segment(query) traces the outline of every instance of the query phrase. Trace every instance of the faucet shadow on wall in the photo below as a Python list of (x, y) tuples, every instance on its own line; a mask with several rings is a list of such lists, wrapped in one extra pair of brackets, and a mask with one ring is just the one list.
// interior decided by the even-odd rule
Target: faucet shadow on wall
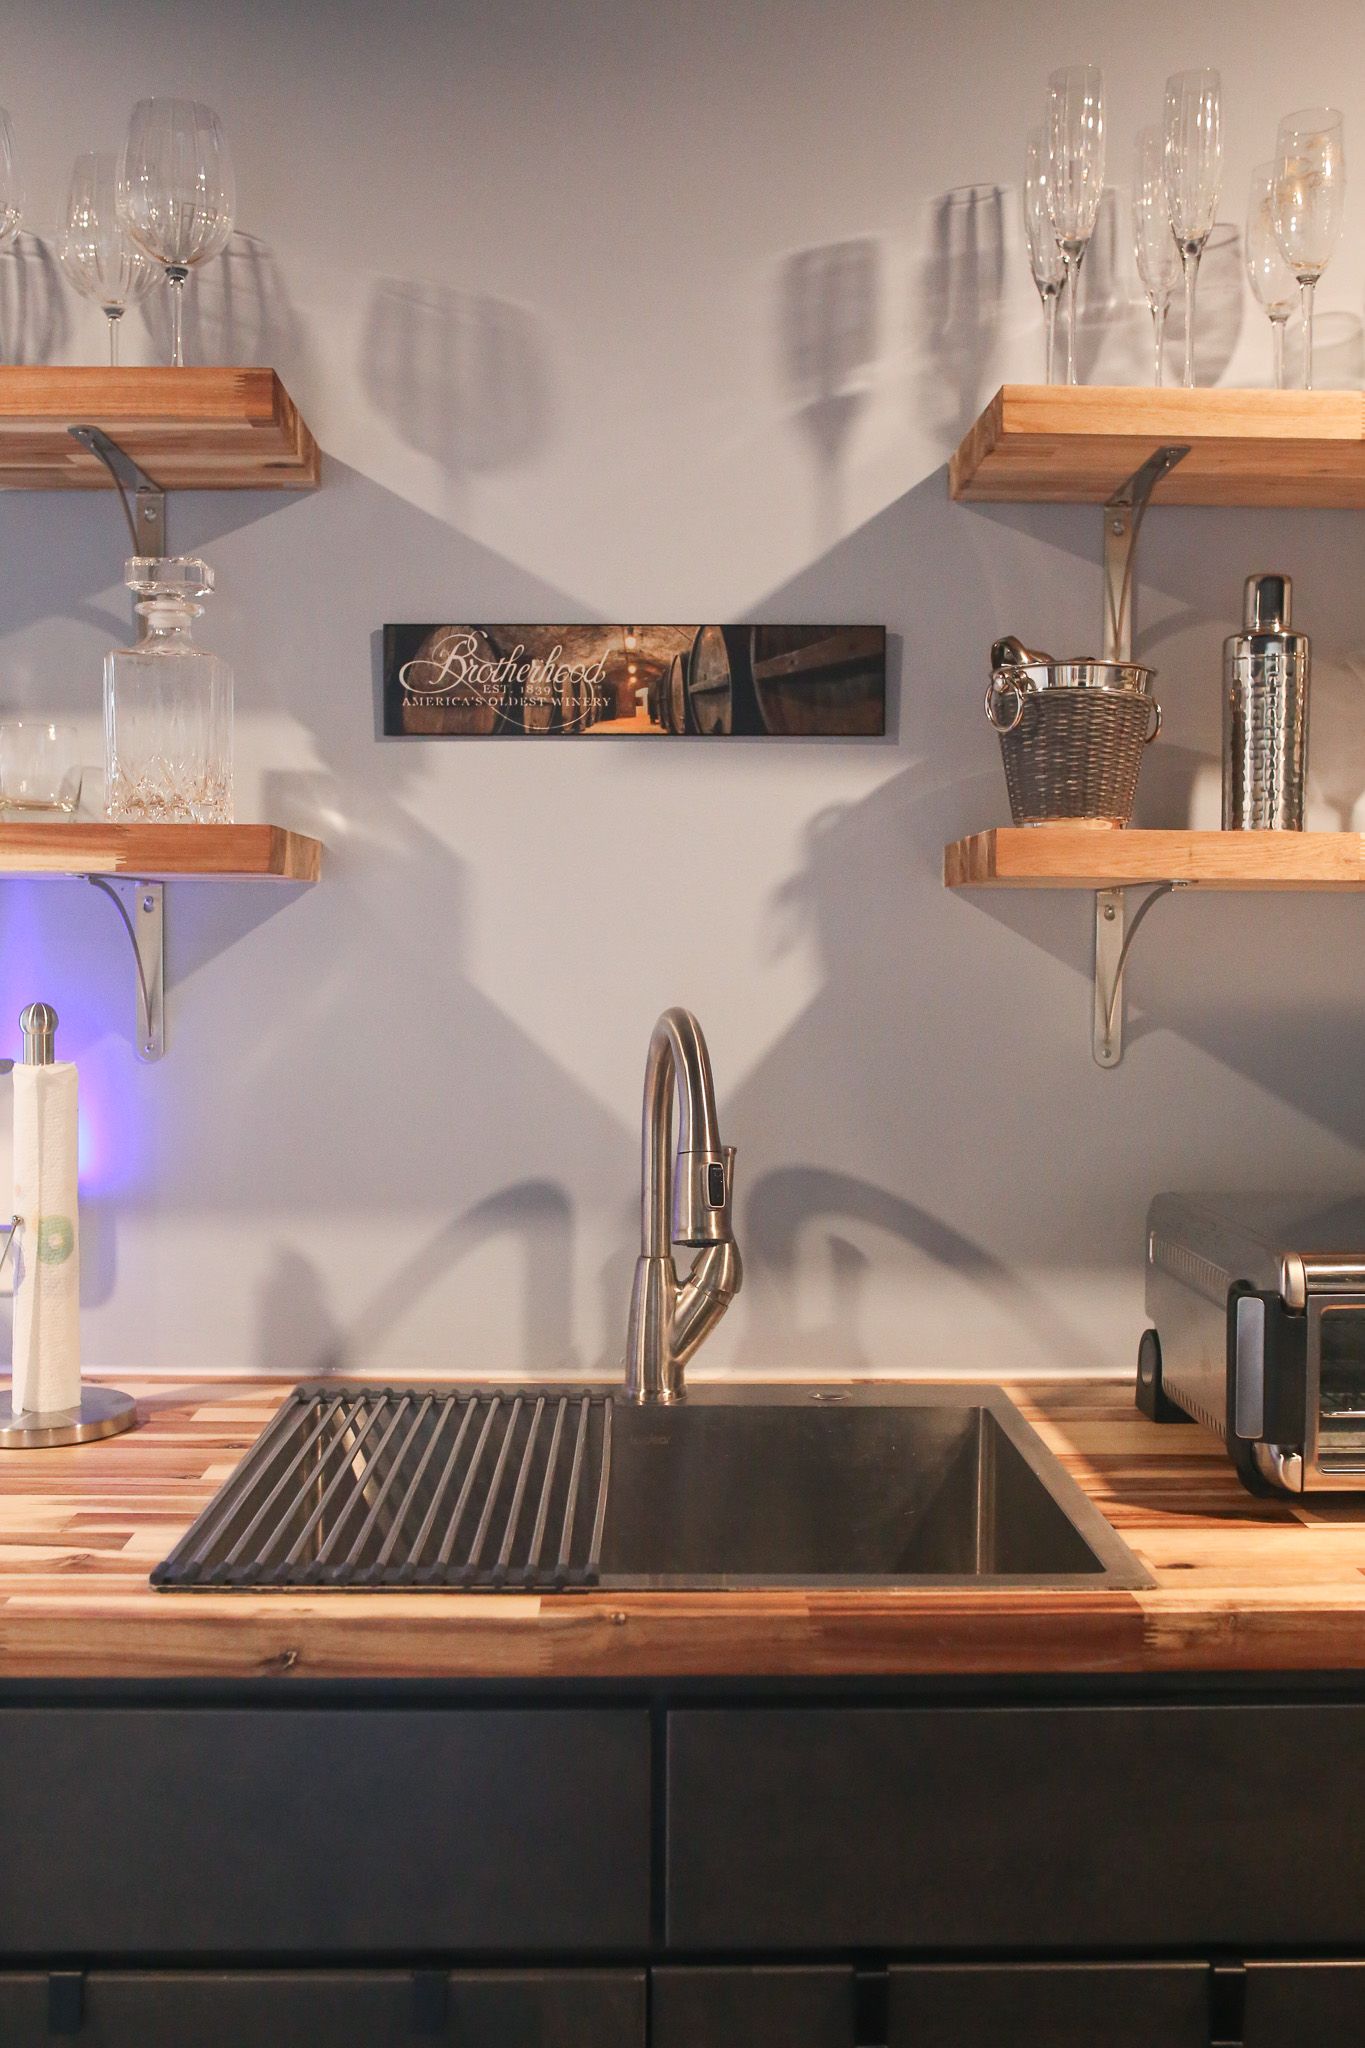
[[(522, 1320), (519, 1369), (530, 1377), (574, 1376), (582, 1371), (572, 1343), (574, 1212), (567, 1190), (555, 1183), (535, 1179), (499, 1190), (441, 1227), (388, 1272), (360, 1310), (343, 1326), (332, 1313), (317, 1266), (293, 1245), (282, 1244), (258, 1294), (256, 1360), (259, 1370), (287, 1375), (368, 1370), (373, 1357), (391, 1355), (390, 1340), (427, 1294), (465, 1258), (489, 1241), (505, 1235), (521, 1239), (525, 1252), (524, 1281), (518, 1297)], [(505, 1375), (510, 1361), (457, 1356), (429, 1358), (433, 1372), (477, 1379), (492, 1370)]]

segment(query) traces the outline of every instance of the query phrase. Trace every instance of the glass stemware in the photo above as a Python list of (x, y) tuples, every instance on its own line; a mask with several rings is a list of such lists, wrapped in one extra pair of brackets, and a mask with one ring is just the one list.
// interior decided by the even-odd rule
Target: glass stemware
[(1184, 387), (1194, 387), (1194, 322), (1197, 273), (1203, 250), (1214, 223), (1221, 185), (1222, 164), (1220, 79), (1217, 70), (1205, 69), (1176, 73), (1167, 80), (1165, 97), (1164, 150), (1166, 191), (1171, 225), (1184, 270), (1185, 308)]
[(1063, 259), (1067, 293), (1066, 380), (1069, 386), (1076, 383), (1075, 343), (1079, 270), (1094, 227), (1103, 190), (1105, 150), (1103, 78), (1098, 66), (1069, 66), (1052, 73), (1049, 80), (1048, 157), (1048, 197), (1054, 233)]
[(1164, 175), (1164, 136), (1159, 126), (1142, 129), (1136, 138), (1132, 203), (1135, 259), (1154, 324), (1154, 383), (1158, 388), (1164, 383), (1164, 352), (1165, 328), (1170, 302), (1180, 275), (1180, 256), (1171, 227)]
[(156, 263), (133, 243), (117, 215), (117, 159), (111, 154), (86, 154), (77, 159), (71, 179), (65, 227), (57, 249), (64, 272), (78, 293), (100, 305), (108, 323), (110, 366), (117, 366), (119, 358), (119, 324), (128, 306), (141, 299), (163, 274)]
[(1299, 285), (1303, 320), (1304, 389), (1312, 389), (1313, 310), (1315, 285), (1332, 252), (1341, 224), (1345, 187), (1345, 168), (1341, 113), (1334, 108), (1301, 109), (1284, 117), (1279, 125), (1274, 166), (1273, 209), (1274, 229), (1281, 253)]
[(1045, 322), (1045, 382), (1050, 385), (1054, 380), (1055, 340), (1057, 303), (1066, 279), (1062, 253), (1054, 232), (1049, 195), (1049, 154), (1042, 129), (1031, 131), (1026, 147), (1026, 170), (1022, 194), (1025, 231), (1032, 277), (1042, 302)]
[(190, 269), (221, 252), (233, 232), (235, 197), (233, 171), (220, 121), (212, 109), (195, 101), (156, 97), (136, 103), (118, 173), (118, 213), (133, 241), (146, 254), (163, 265), (172, 290), (172, 363), (183, 367), (183, 288)]
[(1297, 280), (1284, 259), (1274, 227), (1274, 195), (1277, 168), (1273, 160), (1256, 167), (1251, 178), (1244, 243), (1246, 270), (1253, 294), (1266, 313), (1272, 325), (1275, 389), (1285, 388), (1285, 329), (1297, 299)]

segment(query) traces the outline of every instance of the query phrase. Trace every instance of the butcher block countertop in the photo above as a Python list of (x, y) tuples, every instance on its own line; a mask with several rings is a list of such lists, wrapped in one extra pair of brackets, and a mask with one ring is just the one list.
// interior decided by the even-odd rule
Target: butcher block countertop
[(1254, 1500), (1242, 1491), (1219, 1444), (1199, 1427), (1155, 1427), (1136, 1414), (1129, 1386), (1101, 1381), (1012, 1385), (1017, 1405), (1155, 1577), (1153, 1590), (1037, 1592), (950, 1590), (666, 1594), (222, 1593), (152, 1591), (147, 1578), (258, 1434), (292, 1383), (260, 1380), (179, 1383), (121, 1378), (138, 1400), (141, 1426), (134, 1433), (77, 1448), (0, 1454), (0, 1679), (516, 1679), (1340, 1671), (1365, 1669), (1365, 1499), (1357, 1507)]

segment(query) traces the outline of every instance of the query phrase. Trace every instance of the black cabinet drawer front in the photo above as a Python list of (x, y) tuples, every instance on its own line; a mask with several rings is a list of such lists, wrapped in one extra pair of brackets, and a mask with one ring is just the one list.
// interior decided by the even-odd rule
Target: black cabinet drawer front
[(855, 2048), (854, 1972), (840, 1967), (801, 1967), (687, 1966), (655, 1968), (651, 1973), (651, 2048)]
[(1310, 1963), (1252, 1962), (1247, 1964), (1242, 2039), (1245, 2048), (1359, 2048), (1365, 2037), (1365, 1962)]
[(1365, 1828), (1365, 1708), (1350, 1706), (1218, 1706), (1205, 1707), (831, 1708), (682, 1709), (669, 1716), (667, 1930), (672, 1948), (716, 1951), (822, 1949), (1150, 1952), (1208, 1946), (1365, 1944), (1365, 1890), (1341, 1877), (1356, 1868)]
[(1000, 2048), (1003, 2042), (1027, 2043), (1029, 2048), (1205, 2048), (1209, 2038), (1209, 1971), (1205, 1965), (1194, 1964), (956, 1965), (892, 1968), (888, 1983), (888, 2048)]
[(0, 1709), (0, 1746), (7, 1782), (0, 1847), (0, 1954), (171, 1955), (622, 1949), (643, 1946), (649, 1933), (649, 1717), (633, 1710)]
[(83, 2048), (430, 2048), (442, 2042), (457, 2048), (645, 2048), (645, 1980), (643, 1972), (544, 1971), (459, 1973), (414, 1984), (411, 1975), (396, 1971), (216, 1972), (96, 1972), (84, 1978), (78, 2015), (67, 2034), (51, 2032), (48, 1979), (38, 1976), (0, 1976), (0, 2042), (7, 2048), (47, 2048), (58, 2039), (71, 2038)]

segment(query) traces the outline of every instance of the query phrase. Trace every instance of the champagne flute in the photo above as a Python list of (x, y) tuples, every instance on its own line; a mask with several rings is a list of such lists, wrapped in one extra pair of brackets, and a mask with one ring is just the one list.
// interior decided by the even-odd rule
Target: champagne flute
[(1321, 107), (1300, 110), (1285, 116), (1279, 124), (1274, 171), (1273, 208), (1274, 231), (1282, 254), (1299, 285), (1303, 320), (1304, 389), (1312, 390), (1313, 312), (1315, 285), (1332, 251), (1340, 229), (1344, 202), (1345, 176), (1341, 113), (1337, 109)]
[(1057, 302), (1064, 285), (1065, 272), (1062, 254), (1053, 229), (1048, 191), (1049, 157), (1043, 130), (1031, 131), (1026, 147), (1026, 171), (1023, 189), (1023, 212), (1031, 272), (1043, 305), (1045, 324), (1045, 382), (1050, 385), (1054, 382), (1055, 339)]
[(1216, 70), (1204, 69), (1176, 73), (1167, 80), (1165, 99), (1165, 179), (1171, 226), (1183, 264), (1185, 295), (1185, 338), (1183, 384), (1187, 389), (1194, 386), (1194, 322), (1197, 273), (1204, 247), (1213, 226), (1220, 192), (1222, 166), (1220, 77)]
[(68, 196), (66, 224), (57, 249), (64, 272), (79, 294), (100, 304), (108, 324), (110, 366), (117, 366), (119, 358), (119, 324), (128, 306), (141, 299), (162, 276), (159, 267), (132, 242), (116, 213), (117, 161), (113, 154), (84, 154), (76, 160)]
[(1094, 227), (1103, 190), (1105, 149), (1104, 136), (1104, 95), (1102, 73), (1096, 66), (1069, 66), (1052, 73), (1049, 80), (1048, 137), (1048, 198), (1054, 233), (1062, 255), (1067, 295), (1066, 384), (1076, 384), (1075, 342), (1079, 270)]
[(172, 364), (183, 367), (183, 289), (189, 270), (221, 252), (233, 232), (235, 190), (231, 163), (221, 125), (212, 109), (198, 102), (169, 98), (143, 99), (134, 107), (118, 176), (118, 213), (135, 245), (163, 266), (172, 290)]
[(1154, 384), (1163, 386), (1165, 328), (1170, 302), (1180, 275), (1180, 256), (1171, 227), (1164, 177), (1164, 134), (1159, 126), (1144, 128), (1136, 137), (1133, 191), (1133, 226), (1136, 264), (1154, 324)]
[(22, 189), (17, 167), (13, 133), (8, 113), (0, 106), (0, 250), (12, 242), (18, 232), (22, 217)]
[(1272, 324), (1275, 389), (1285, 388), (1285, 330), (1297, 297), (1297, 281), (1282, 255), (1274, 226), (1274, 195), (1277, 164), (1272, 160), (1258, 166), (1252, 173), (1245, 233), (1245, 263), (1253, 294)]

